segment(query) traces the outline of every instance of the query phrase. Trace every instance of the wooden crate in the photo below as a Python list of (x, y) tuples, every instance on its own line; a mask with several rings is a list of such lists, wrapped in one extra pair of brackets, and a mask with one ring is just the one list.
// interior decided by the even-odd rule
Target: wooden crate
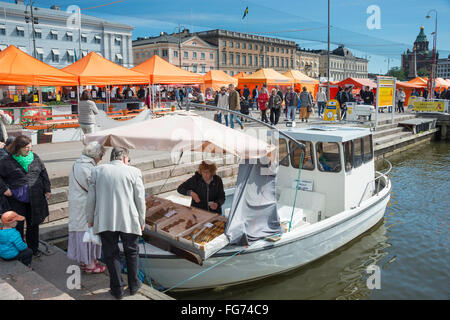
[[(205, 245), (224, 233), (227, 218), (219, 215), (216, 215), (204, 223), (193, 227), (183, 233), (179, 235), (178, 240), (183, 243), (187, 244), (190, 243), (190, 245), (200, 250), (204, 251), (204, 247)], [(219, 228), (214, 224), (221, 224), (223, 227)]]

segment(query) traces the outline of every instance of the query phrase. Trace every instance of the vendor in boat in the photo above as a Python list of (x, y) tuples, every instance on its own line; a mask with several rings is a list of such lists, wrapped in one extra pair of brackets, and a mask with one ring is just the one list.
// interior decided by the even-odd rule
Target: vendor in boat
[(206, 161), (202, 161), (195, 175), (180, 185), (177, 190), (180, 194), (192, 197), (191, 206), (201, 209), (220, 214), (222, 214), (222, 206), (225, 201), (225, 194), (222, 179), (216, 174), (217, 166), (213, 163), (207, 163)]

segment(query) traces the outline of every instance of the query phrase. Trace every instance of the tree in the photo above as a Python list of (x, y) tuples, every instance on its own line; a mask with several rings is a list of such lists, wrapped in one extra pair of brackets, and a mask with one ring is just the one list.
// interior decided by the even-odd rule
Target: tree
[(400, 81), (404, 81), (407, 80), (407, 71), (399, 67), (393, 67), (388, 71), (389, 72), (385, 75), (395, 77), (396, 79)]
[(426, 68), (421, 68), (417, 71), (417, 75), (420, 77), (429, 77), (430, 75), (430, 70), (429, 70)]

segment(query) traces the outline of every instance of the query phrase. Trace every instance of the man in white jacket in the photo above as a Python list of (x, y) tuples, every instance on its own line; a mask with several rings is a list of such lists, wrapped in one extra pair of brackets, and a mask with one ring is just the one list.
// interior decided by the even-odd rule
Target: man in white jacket
[(95, 167), (92, 171), (88, 192), (86, 208), (88, 219), (88, 227), (93, 226), (95, 234), (99, 234), (101, 238), (104, 257), (110, 276), (110, 282), (111, 294), (119, 300), (124, 294), (124, 286), (121, 276), (121, 269), (118, 243), (120, 238), (123, 244), (123, 249), (127, 264), (128, 280), (128, 286), (130, 290), (130, 295), (134, 295), (142, 285), (138, 277), (138, 256), (139, 252), (138, 239), (145, 227), (145, 215), (146, 211), (145, 194), (141, 171), (134, 167), (129, 166), (130, 159), (128, 150), (124, 148), (113, 148), (110, 159), (111, 163)]

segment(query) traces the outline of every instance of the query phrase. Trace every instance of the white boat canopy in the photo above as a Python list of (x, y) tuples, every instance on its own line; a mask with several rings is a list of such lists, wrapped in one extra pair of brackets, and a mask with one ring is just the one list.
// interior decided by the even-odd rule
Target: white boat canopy
[(344, 142), (364, 137), (369, 135), (372, 133), (370, 129), (366, 128), (352, 127), (328, 126), (312, 126), (305, 128), (296, 128), (284, 131), (286, 132), (296, 139), (300, 140), (309, 141), (332, 142)]
[(84, 139), (85, 144), (96, 140), (104, 146), (117, 147), (122, 147), (130, 149), (152, 150), (178, 152), (193, 151), (220, 154), (231, 154), (246, 159), (257, 159), (271, 156), (276, 147), (240, 131), (225, 126), (215, 121), (207, 119), (191, 112), (181, 111), (165, 116), (101, 131), (86, 135)]

